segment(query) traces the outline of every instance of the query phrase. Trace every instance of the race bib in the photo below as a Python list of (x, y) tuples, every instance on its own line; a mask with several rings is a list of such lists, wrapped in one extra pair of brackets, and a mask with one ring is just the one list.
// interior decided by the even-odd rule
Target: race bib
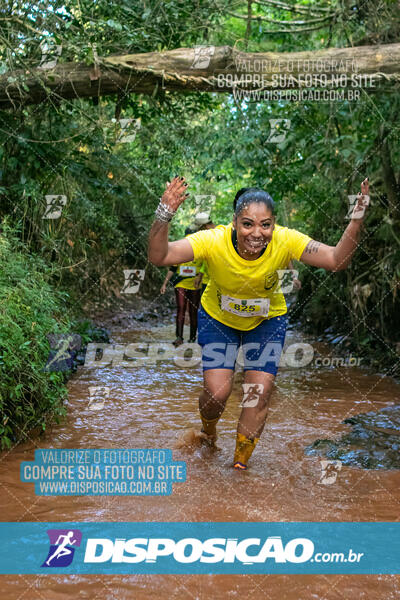
[(270, 301), (268, 298), (254, 299), (248, 299), (244, 300), (230, 297), (225, 295), (221, 295), (221, 309), (239, 316), (248, 317), (267, 317), (269, 309)]
[(186, 266), (182, 265), (179, 269), (179, 275), (185, 277), (192, 277), (196, 276), (196, 272), (197, 270), (195, 266)]

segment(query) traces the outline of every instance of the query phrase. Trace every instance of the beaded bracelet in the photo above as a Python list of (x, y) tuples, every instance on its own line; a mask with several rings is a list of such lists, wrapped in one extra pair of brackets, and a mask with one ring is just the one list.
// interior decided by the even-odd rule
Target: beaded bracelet
[(170, 210), (168, 206), (162, 202), (161, 198), (158, 206), (155, 212), (155, 216), (157, 220), (167, 223), (171, 221), (176, 212), (175, 210)]

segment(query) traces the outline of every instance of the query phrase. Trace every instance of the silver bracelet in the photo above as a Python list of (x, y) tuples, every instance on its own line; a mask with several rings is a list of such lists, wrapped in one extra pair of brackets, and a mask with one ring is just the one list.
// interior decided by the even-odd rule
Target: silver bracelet
[(155, 213), (156, 220), (167, 223), (171, 221), (176, 212), (176, 211), (172, 210), (166, 205), (163, 203), (161, 199), (160, 200), (160, 201)]

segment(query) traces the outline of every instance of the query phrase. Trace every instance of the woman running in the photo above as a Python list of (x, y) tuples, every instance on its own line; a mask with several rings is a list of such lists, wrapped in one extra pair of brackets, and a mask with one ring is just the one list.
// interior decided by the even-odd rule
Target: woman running
[(158, 266), (165, 266), (199, 259), (207, 261), (210, 279), (202, 298), (199, 313), (199, 343), (202, 347), (204, 386), (199, 399), (199, 406), (203, 432), (211, 445), (217, 438), (216, 425), (222, 414), (232, 389), (235, 364), (239, 346), (243, 348), (245, 395), (238, 424), (233, 467), (244, 470), (264, 427), (270, 398), (285, 338), (287, 309), (284, 297), (280, 290), (278, 271), (287, 269), (290, 260), (295, 259), (309, 265), (335, 272), (347, 268), (357, 247), (369, 191), (368, 179), (364, 180), (348, 225), (336, 246), (329, 246), (293, 229), (275, 224), (274, 203), (268, 192), (254, 188), (240, 195), (237, 201), (232, 224), (196, 233), (175, 242), (168, 242), (168, 223), (187, 196), (187, 184), (183, 178), (175, 177), (167, 186), (156, 212), (149, 238), (149, 261)]

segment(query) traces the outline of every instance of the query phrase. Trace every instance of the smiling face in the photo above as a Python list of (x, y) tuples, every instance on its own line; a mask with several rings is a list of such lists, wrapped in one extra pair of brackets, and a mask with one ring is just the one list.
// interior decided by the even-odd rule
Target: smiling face
[(238, 252), (244, 258), (250, 260), (254, 260), (258, 258), (261, 252), (268, 244), (271, 241), (275, 222), (275, 218), (263, 202), (251, 202), (243, 207), (238, 216), (234, 218), (233, 225), (237, 232)]

